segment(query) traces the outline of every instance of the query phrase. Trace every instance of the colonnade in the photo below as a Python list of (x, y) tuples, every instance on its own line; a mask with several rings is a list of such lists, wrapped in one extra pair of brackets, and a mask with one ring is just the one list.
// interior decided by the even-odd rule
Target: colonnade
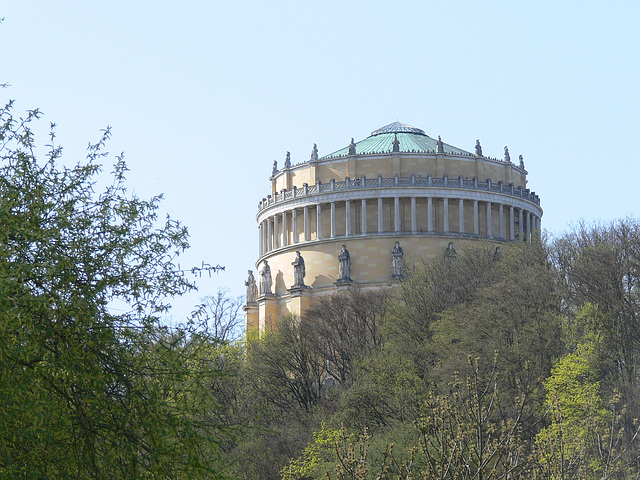
[(533, 230), (540, 230), (540, 217), (535, 206), (530, 210), (525, 202), (515, 205), (503, 202), (507, 198), (499, 196), (490, 200), (482, 199), (423, 196), (413, 195), (409, 197), (399, 196), (336, 200), (323, 202), (310, 202), (304, 205), (291, 205), (281, 204), (277, 212), (262, 217), (259, 226), (259, 255), (263, 256), (273, 250), (304, 242), (356, 235), (363, 236), (386, 234), (455, 234), (507, 240), (527, 239)]

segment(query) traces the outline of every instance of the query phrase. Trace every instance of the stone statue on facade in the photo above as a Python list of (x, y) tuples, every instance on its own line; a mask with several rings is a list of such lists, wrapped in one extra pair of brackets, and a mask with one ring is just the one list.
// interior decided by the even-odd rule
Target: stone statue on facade
[(397, 133), (394, 137), (393, 144), (392, 152), (400, 152), (400, 143), (397, 137)]
[(404, 279), (404, 270), (403, 251), (400, 246), (400, 242), (396, 240), (395, 245), (391, 253), (392, 259), (392, 279)]
[(294, 268), (294, 283), (292, 288), (305, 288), (304, 279), (306, 273), (304, 260), (300, 253), (300, 251), (296, 251), (296, 257), (291, 264)]
[(314, 143), (310, 159), (312, 161), (317, 161), (318, 159), (318, 152), (317, 145)]
[(444, 258), (446, 267), (451, 268), (455, 266), (456, 261), (457, 253), (454, 247), (453, 246), (453, 242), (449, 242), (448, 246), (445, 251)]
[(493, 261), (496, 262), (500, 260), (501, 258), (501, 253), (500, 246), (496, 246), (493, 256)]
[(288, 150), (286, 153), (286, 156), (284, 166), (285, 169), (291, 168), (291, 164), (290, 153)]
[(444, 146), (440, 135), (438, 136), (437, 145), (437, 153), (444, 153)]
[(341, 250), (338, 256), (339, 264), (339, 275), (338, 282), (352, 282), (350, 275), (351, 271), (351, 261), (349, 252), (346, 248), (346, 245), (342, 245)]
[(519, 165), (520, 169), (525, 170), (525, 166), (523, 158), (523, 155), (519, 155)]
[(272, 295), (272, 290), (271, 292), (272, 284), (272, 276), (270, 267), (265, 259), (264, 261), (263, 267), (260, 273), (260, 285), (261, 295)]
[(482, 148), (479, 139), (476, 140), (475, 149), (475, 154), (478, 156), (482, 156)]
[(248, 279), (243, 283), (246, 287), (246, 303), (248, 304), (255, 303), (258, 295), (258, 290), (256, 282), (252, 270), (248, 270)]
[(351, 142), (349, 146), (348, 154), (351, 155), (356, 155), (356, 145), (354, 141), (354, 139), (352, 136), (351, 141)]
[(275, 177), (277, 175), (278, 171), (277, 165), (277, 161), (274, 160), (273, 164), (272, 173), (272, 177)]
[(504, 162), (509, 163), (511, 163), (510, 152), (509, 154), (508, 146), (505, 146), (504, 149)]

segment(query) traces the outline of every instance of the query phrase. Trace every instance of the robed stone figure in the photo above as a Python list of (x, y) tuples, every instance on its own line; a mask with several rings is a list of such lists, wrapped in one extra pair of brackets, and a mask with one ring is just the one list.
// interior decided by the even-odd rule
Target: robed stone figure
[(304, 260), (300, 253), (300, 251), (296, 251), (296, 257), (292, 263), (294, 270), (294, 283), (293, 288), (305, 288), (304, 279), (306, 273)]
[(445, 264), (447, 268), (451, 268), (455, 266), (456, 262), (457, 253), (453, 245), (453, 242), (449, 242), (448, 246), (445, 251), (444, 256)]
[(246, 287), (246, 303), (248, 304), (255, 303), (258, 295), (258, 290), (255, 278), (253, 274), (252, 270), (248, 270), (248, 279), (244, 283)]
[(339, 264), (339, 277), (338, 282), (352, 282), (350, 275), (351, 271), (351, 261), (349, 252), (346, 248), (346, 245), (342, 245), (341, 250), (338, 256)]
[(260, 285), (261, 295), (272, 295), (272, 290), (271, 292), (272, 284), (272, 279), (270, 266), (269, 266), (267, 261), (265, 260), (263, 264), (262, 270), (260, 272)]
[(397, 240), (391, 254), (392, 258), (392, 279), (404, 279), (404, 272), (403, 251), (400, 246), (400, 242)]

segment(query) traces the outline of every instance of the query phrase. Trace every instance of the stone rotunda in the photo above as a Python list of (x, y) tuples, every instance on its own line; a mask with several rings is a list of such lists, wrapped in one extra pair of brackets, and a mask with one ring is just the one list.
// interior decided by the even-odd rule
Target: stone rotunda
[(526, 172), (522, 155), (514, 164), (506, 146), (503, 160), (484, 156), (479, 140), (471, 153), (428, 136), (423, 130), (399, 122), (395, 122), (372, 132), (368, 138), (320, 158), (315, 144), (309, 160), (292, 166), (288, 151), (283, 168), (279, 169), (275, 161), (270, 179), (270, 193), (258, 203), (259, 256), (256, 262), (255, 277), (251, 270), (247, 282), (246, 324), (248, 332), (262, 331), (286, 314), (302, 315), (314, 298), (350, 288), (381, 288), (402, 280), (405, 261), (455, 255), (455, 249), (462, 250), (467, 242), (485, 239), (499, 245), (504, 242), (528, 239), (533, 231), (540, 229), (542, 213), (539, 197), (527, 188)]

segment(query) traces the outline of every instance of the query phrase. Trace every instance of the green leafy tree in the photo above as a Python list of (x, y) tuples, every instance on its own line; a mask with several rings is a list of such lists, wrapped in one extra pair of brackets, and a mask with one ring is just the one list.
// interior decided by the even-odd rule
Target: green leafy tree
[[(640, 315), (640, 225), (636, 219), (623, 219), (604, 225), (589, 225), (582, 223), (574, 231), (559, 238), (554, 242), (552, 251), (554, 265), (558, 273), (558, 287), (564, 299), (566, 318), (578, 328), (578, 333), (589, 335), (597, 334), (602, 340), (600, 355), (604, 369), (599, 379), (608, 397), (617, 388), (630, 412), (640, 410)], [(578, 318), (583, 306), (588, 303), (597, 307), (598, 316)], [(631, 424), (627, 423), (627, 430), (631, 432)]]
[[(614, 393), (609, 402), (605, 401), (600, 381), (602, 340), (596, 336), (587, 342), (576, 345), (575, 351), (564, 356), (554, 367), (550, 376), (545, 383), (547, 394), (546, 401), (550, 423), (536, 437), (537, 454), (544, 478), (559, 479), (600, 479), (625, 478), (638, 467), (638, 439), (639, 427), (637, 417), (633, 420), (632, 430), (626, 434), (623, 420), (626, 415), (626, 406), (622, 403), (620, 395)], [(597, 317), (597, 310), (591, 305), (587, 305), (578, 317)]]
[(96, 145), (90, 145), (86, 160), (68, 168), (59, 165), (62, 149), (56, 145), (52, 127), (49, 149), (43, 161), (38, 161), (32, 124), (41, 114), (32, 110), (23, 118), (13, 117), (11, 103), (0, 110), (0, 337), (0, 477), (9, 478), (195, 478), (219, 473), (217, 440), (224, 433), (198, 414), (212, 401), (199, 380), (216, 372), (193, 367), (186, 361), (194, 350), (185, 347), (184, 334), (172, 335), (158, 322), (169, 306), (165, 300), (194, 287), (173, 261), (188, 246), (186, 228), (169, 218), (160, 225), (157, 218), (160, 196), (146, 201), (128, 193), (125, 182), (126, 166), (122, 157), (117, 157), (110, 184), (101, 194), (94, 191), (109, 130)]

